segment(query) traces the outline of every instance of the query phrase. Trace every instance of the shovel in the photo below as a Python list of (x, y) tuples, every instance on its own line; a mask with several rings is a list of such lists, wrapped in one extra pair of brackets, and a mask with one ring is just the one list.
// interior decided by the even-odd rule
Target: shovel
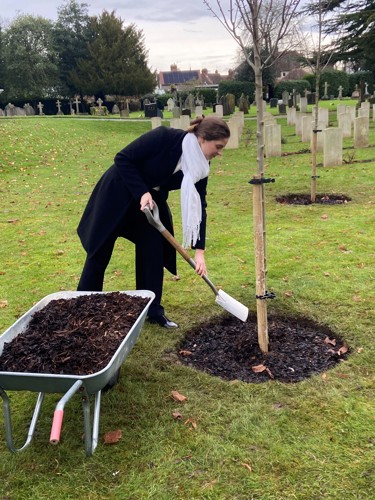
[[(152, 211), (148, 205), (143, 210), (149, 223), (157, 229), (188, 263), (195, 270), (196, 266), (195, 262), (184, 249), (164, 226), (160, 220), (158, 207), (154, 201), (153, 203), (154, 207)], [(233, 298), (222, 290), (218, 290), (206, 275), (202, 275), (203, 280), (207, 283), (215, 295), (216, 297), (216, 303), (236, 317), (244, 322), (247, 320), (248, 314), (248, 308)]]

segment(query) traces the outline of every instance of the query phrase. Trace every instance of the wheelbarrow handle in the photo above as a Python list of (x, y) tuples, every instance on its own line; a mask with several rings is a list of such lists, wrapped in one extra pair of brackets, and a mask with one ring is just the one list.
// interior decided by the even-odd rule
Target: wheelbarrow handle
[[(152, 212), (148, 204), (143, 210), (149, 223), (158, 230), (177, 251), (189, 264), (195, 271), (196, 268), (196, 263), (182, 246), (174, 237), (165, 227), (160, 220), (159, 215), (159, 210), (154, 200)], [(207, 283), (215, 294), (218, 295), (218, 291), (213, 283), (209, 279), (206, 275), (201, 275), (202, 279)]]

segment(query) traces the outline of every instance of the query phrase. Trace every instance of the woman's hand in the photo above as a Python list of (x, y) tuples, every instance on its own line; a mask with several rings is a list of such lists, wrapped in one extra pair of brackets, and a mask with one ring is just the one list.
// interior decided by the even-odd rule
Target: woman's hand
[(143, 211), (146, 206), (149, 205), (150, 209), (152, 210), (154, 206), (152, 195), (148, 192), (146, 192), (146, 193), (142, 195), (140, 202), (140, 210)]
[(207, 271), (205, 261), (204, 254), (204, 250), (200, 249), (196, 249), (195, 252), (195, 261), (196, 265), (195, 269), (197, 273), (201, 276), (203, 275), (207, 275)]

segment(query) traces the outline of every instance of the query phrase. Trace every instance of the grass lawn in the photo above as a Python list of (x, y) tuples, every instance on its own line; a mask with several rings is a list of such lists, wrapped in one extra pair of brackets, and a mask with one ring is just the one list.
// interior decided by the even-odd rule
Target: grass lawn
[[(310, 193), (311, 156), (283, 117), (278, 117), (283, 137), (283, 151), (302, 153), (267, 159), (266, 176), (277, 179), (274, 184), (266, 184), (268, 289), (276, 294), (276, 299), (268, 302), (269, 312), (306, 317), (329, 327), (348, 343), (351, 356), (334, 369), (296, 384), (227, 382), (176, 363), (175, 347), (187, 331), (205, 320), (222, 314), (208, 286), (179, 258), (179, 282), (166, 275), (164, 301), (166, 311), (181, 327), (173, 332), (146, 323), (139, 340), (122, 368), (120, 384), (102, 396), (99, 445), (90, 459), (84, 454), (82, 405), (78, 395), (66, 405), (60, 445), (54, 447), (48, 443), (54, 408), (61, 395), (47, 393), (32, 444), (21, 453), (11, 454), (6, 447), (3, 417), (0, 413), (0, 499), (82, 499), (87, 500), (110, 499), (252, 499), (267, 500), (304, 499), (352, 500), (375, 498), (374, 302), (375, 234), (375, 128), (371, 120), (369, 149), (353, 150), (351, 138), (344, 141), (344, 165), (328, 168), (318, 167), (317, 193), (341, 193), (353, 199), (345, 205), (282, 206), (274, 200), (277, 195), (291, 193)], [(61, 290), (75, 290), (85, 257), (75, 230), (94, 185), (119, 150), (150, 127), (149, 121), (35, 117), (0, 120), (0, 334), (45, 295)], [(239, 150), (225, 150), (223, 159), (212, 161), (208, 193), (207, 264), (212, 281), (254, 311), (255, 299), (251, 177), (256, 173), (255, 120), (248, 120)], [(105, 290), (131, 290), (135, 288), (132, 244), (119, 240), (106, 275)], [(10, 392), (13, 429), (17, 446), (24, 444), (36, 397), (34, 392)], [(176, 236), (180, 239), (179, 192), (170, 194), (170, 203), (174, 216)], [(121, 428), (123, 438), (115, 445), (103, 444), (104, 433)], [(189, 398), (181, 404), (170, 398), (174, 389)], [(336, 103), (325, 102), (331, 108), (330, 123), (336, 125)], [(175, 421), (172, 415), (177, 410), (183, 417)]]

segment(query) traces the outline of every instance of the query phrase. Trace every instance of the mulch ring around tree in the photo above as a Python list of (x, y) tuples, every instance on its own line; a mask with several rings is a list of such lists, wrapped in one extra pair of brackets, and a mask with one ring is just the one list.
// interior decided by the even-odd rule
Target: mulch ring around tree
[(105, 368), (112, 358), (120, 345), (148, 303), (150, 299), (118, 292), (111, 292), (102, 294), (95, 293), (72, 298), (52, 300), (44, 307), (33, 314), (25, 330), (21, 332), (10, 342), (4, 344), (3, 352), (0, 356), (0, 372), (17, 372), (77, 375), (89, 375), (97, 372)]
[(196, 327), (187, 333), (177, 348), (177, 355), (181, 363), (229, 381), (236, 380), (251, 383), (266, 382), (270, 380), (277, 380), (283, 382), (299, 382), (313, 375), (325, 372), (346, 359), (349, 353), (349, 348), (337, 335), (329, 329), (304, 318), (297, 319), (272, 316), (268, 317), (269, 353), (262, 353), (258, 344), (257, 323), (256, 316), (249, 317), (246, 324), (234, 317), (220, 316)]
[[(292, 194), (280, 195), (276, 197), (276, 201), (281, 204), (300, 205), (308, 205), (312, 204), (311, 199), (311, 194)], [(351, 198), (343, 194), (317, 194), (316, 197), (315, 204), (332, 205), (338, 205), (345, 204), (351, 201)]]

